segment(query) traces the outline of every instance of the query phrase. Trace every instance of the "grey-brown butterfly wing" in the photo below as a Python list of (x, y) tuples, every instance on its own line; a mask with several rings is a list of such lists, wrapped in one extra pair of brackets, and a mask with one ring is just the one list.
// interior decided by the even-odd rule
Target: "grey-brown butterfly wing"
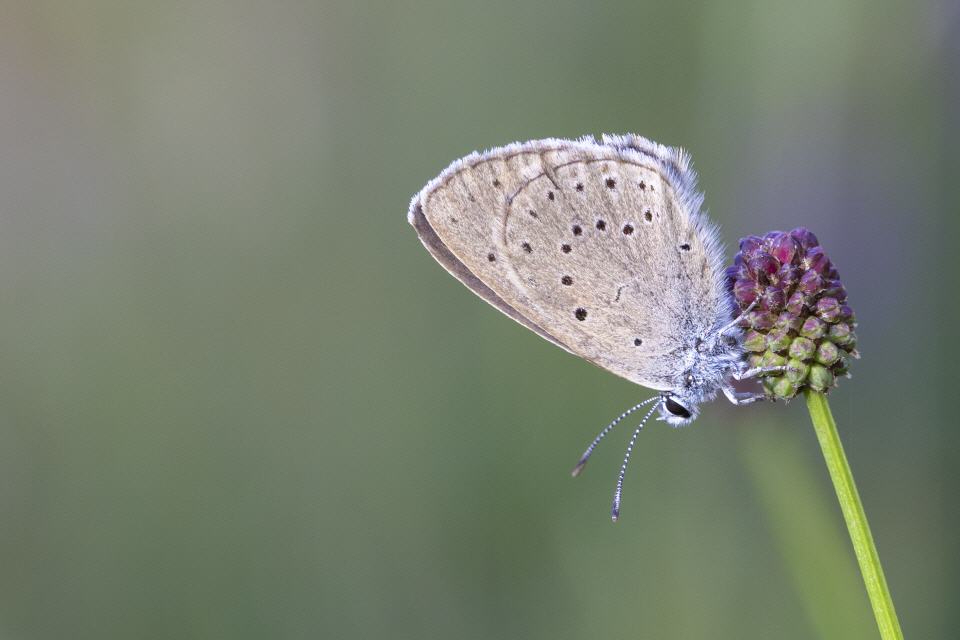
[(592, 141), (543, 140), (508, 146), (458, 160), (414, 198), (409, 216), (426, 247), (445, 268), (491, 304), (554, 343), (633, 382), (661, 391), (674, 388), (697, 336), (729, 318), (731, 309), (723, 290), (722, 252), (715, 231), (700, 211), (702, 197), (696, 192), (696, 178), (684, 153), (631, 135)]
[(424, 216), (422, 206), (416, 201), (411, 207), (408, 218), (416, 230), (422, 242), (431, 254), (445, 269), (478, 295), (492, 305), (507, 315), (551, 342), (569, 351), (568, 349), (540, 327), (535, 324), (508, 304), (478, 277), (467, 268), (443, 243), (439, 238)]

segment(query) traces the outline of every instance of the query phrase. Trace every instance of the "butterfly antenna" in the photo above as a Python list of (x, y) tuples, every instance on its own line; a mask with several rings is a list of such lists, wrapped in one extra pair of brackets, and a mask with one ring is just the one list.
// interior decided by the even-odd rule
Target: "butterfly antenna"
[(659, 399), (659, 395), (644, 401), (634, 406), (627, 410), (615, 419), (600, 432), (585, 451), (570, 474), (575, 477), (580, 474), (592, 453), (599, 443), (617, 424), (640, 408), (654, 401)]
[[(612, 520), (616, 522), (619, 517), (622, 493), (623, 482), (625, 474), (635, 442), (645, 423), (659, 406), (658, 404), (652, 407), (647, 413), (634, 432), (629, 442), (623, 462), (619, 473), (611, 511)], [(663, 400), (659, 396), (657, 399)]]

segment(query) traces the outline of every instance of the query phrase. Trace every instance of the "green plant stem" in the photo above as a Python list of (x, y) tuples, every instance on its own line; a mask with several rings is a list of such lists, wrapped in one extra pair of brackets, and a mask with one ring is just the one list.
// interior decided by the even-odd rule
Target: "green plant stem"
[(822, 393), (807, 390), (806, 395), (807, 405), (844, 517), (878, 626), (882, 640), (902, 640), (903, 636), (863, 507), (826, 398)]

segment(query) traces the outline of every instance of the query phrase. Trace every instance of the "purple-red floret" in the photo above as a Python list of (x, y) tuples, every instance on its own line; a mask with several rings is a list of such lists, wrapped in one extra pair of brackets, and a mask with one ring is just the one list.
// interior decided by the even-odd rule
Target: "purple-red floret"
[(795, 290), (788, 299), (784, 309), (793, 316), (799, 319), (806, 304), (807, 298), (801, 291)]
[(827, 325), (815, 316), (810, 316), (804, 320), (799, 331), (799, 335), (812, 339), (817, 340), (823, 337), (828, 330)]
[(839, 279), (832, 279), (825, 282), (823, 291), (823, 295), (839, 299), (846, 299), (846, 291)]
[(759, 287), (753, 281), (746, 279), (741, 279), (736, 281), (733, 287), (733, 292), (736, 300), (743, 307), (747, 306), (757, 298)]
[(739, 244), (740, 253), (746, 262), (753, 257), (755, 253), (762, 250), (763, 239), (757, 236), (748, 236), (740, 240), (740, 246)]
[(769, 240), (769, 249), (770, 255), (783, 265), (788, 265), (792, 262), (794, 255), (799, 251), (799, 243), (792, 237), (788, 234), (778, 232), (768, 235), (773, 236)]
[(808, 271), (813, 271), (822, 276), (829, 272), (831, 267), (830, 262), (821, 247), (813, 247), (806, 252), (802, 264)]
[(798, 227), (790, 232), (789, 235), (793, 237), (800, 245), (805, 250), (814, 247), (819, 246), (819, 242), (816, 236), (812, 232), (807, 229), (802, 227)]
[(776, 278), (778, 283), (785, 288), (791, 288), (799, 281), (801, 273), (799, 268), (789, 263), (782, 265), (778, 271)]
[(839, 321), (841, 313), (841, 307), (838, 301), (832, 297), (821, 297), (816, 304), (816, 313), (824, 322), (831, 323)]
[(790, 331), (796, 332), (802, 325), (802, 321), (799, 315), (791, 313), (785, 309), (779, 316), (775, 325), (776, 328), (781, 328)]
[(768, 254), (764, 254), (751, 259), (748, 264), (748, 273), (761, 284), (768, 284), (770, 281), (770, 276), (774, 274), (779, 270), (780, 266), (779, 262), (774, 258)]
[(782, 287), (775, 285), (770, 285), (763, 290), (761, 300), (759, 306), (767, 310), (778, 311), (783, 308), (786, 302), (786, 294)]
[(849, 357), (857, 357), (854, 313), (847, 303), (847, 293), (836, 269), (812, 232), (801, 227), (788, 232), (775, 231), (762, 236), (747, 236), (740, 241), (740, 250), (726, 273), (727, 286), (742, 316), (741, 325), (746, 329), (742, 345), (748, 353), (747, 361), (750, 366), (783, 366), (785, 371), (765, 375), (761, 381), (770, 398), (790, 399), (807, 387), (824, 392), (835, 386), (837, 377), (847, 375)]
[(749, 326), (757, 330), (766, 331), (772, 328), (776, 321), (776, 317), (768, 311), (758, 308), (747, 314), (746, 320)]
[(808, 270), (803, 273), (800, 279), (797, 290), (807, 296), (814, 296), (823, 288), (823, 282), (820, 274), (813, 270)]

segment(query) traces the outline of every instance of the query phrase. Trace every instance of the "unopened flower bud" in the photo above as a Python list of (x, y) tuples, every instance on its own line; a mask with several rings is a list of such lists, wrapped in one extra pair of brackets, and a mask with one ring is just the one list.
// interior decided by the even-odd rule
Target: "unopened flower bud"
[(787, 400), (795, 396), (797, 392), (797, 384), (789, 378), (785, 376), (777, 377), (772, 386), (772, 393), (774, 397)]
[(840, 357), (840, 349), (833, 343), (829, 341), (824, 341), (818, 345), (815, 358), (818, 363), (827, 366), (834, 364)]
[(786, 366), (785, 376), (796, 384), (802, 384), (806, 379), (810, 370), (810, 366), (801, 360), (792, 357), (788, 362)]
[(809, 249), (804, 257), (803, 262), (804, 267), (809, 271), (813, 271), (822, 276), (830, 269), (830, 262), (821, 247), (814, 247)]
[(783, 289), (772, 284), (763, 290), (760, 300), (760, 305), (765, 309), (778, 311), (783, 308), (787, 298)]
[(824, 286), (823, 295), (839, 299), (846, 299), (846, 291), (841, 282), (837, 279), (829, 279), (825, 281)]
[(782, 287), (787, 290), (792, 289), (799, 280), (801, 273), (800, 269), (794, 265), (787, 263), (786, 264), (782, 264), (776, 275), (776, 282)]
[(841, 322), (830, 326), (828, 334), (831, 341), (838, 345), (843, 346), (851, 345), (855, 337), (850, 328), (846, 323)]
[(803, 337), (795, 337), (789, 348), (789, 353), (791, 357), (801, 360), (808, 360), (812, 358), (816, 350), (816, 346), (813, 340)]
[(754, 352), (763, 352), (766, 348), (766, 338), (764, 334), (758, 331), (752, 329), (745, 332), (742, 344), (747, 351)]
[(801, 336), (814, 340), (818, 340), (825, 335), (827, 331), (827, 327), (821, 320), (814, 316), (809, 316), (803, 323), (799, 331)]
[(769, 284), (771, 275), (776, 273), (780, 267), (779, 263), (771, 256), (766, 254), (762, 254), (748, 261), (748, 269), (751, 276), (761, 285)]
[(748, 236), (741, 239), (739, 246), (739, 252), (743, 257), (744, 261), (747, 262), (754, 257), (754, 255), (761, 251), (763, 239), (757, 236)]
[(788, 329), (783, 329), (773, 328), (766, 334), (766, 345), (768, 350), (775, 352), (782, 352), (788, 349), (792, 341), (792, 337)]
[(822, 277), (815, 271), (806, 271), (801, 277), (797, 287), (797, 290), (810, 297), (814, 296), (822, 289)]
[(792, 261), (799, 249), (799, 245), (795, 239), (788, 234), (780, 232), (776, 232), (769, 235), (768, 243), (770, 255), (778, 261), (782, 265), (789, 265)]
[(825, 366), (819, 364), (815, 364), (811, 366), (808, 380), (810, 387), (817, 391), (824, 391), (830, 388), (833, 384), (835, 380), (834, 374)]
[(795, 290), (789, 298), (785, 306), (786, 311), (798, 317), (803, 313), (808, 298), (799, 290)]
[(783, 329), (789, 331), (797, 331), (800, 327), (802, 323), (801, 319), (798, 314), (795, 314), (788, 311), (783, 311), (779, 316), (775, 322), (774, 329)]
[(838, 301), (832, 297), (821, 297), (816, 304), (815, 311), (820, 318), (826, 322), (831, 323), (836, 322), (841, 316), (841, 307)]
[(733, 290), (736, 302), (743, 306), (747, 306), (757, 298), (759, 287), (754, 281), (747, 279), (738, 279), (734, 285)]
[(801, 248), (805, 250), (815, 246), (819, 246), (819, 242), (816, 236), (811, 232), (805, 228), (799, 227), (790, 232), (790, 235), (800, 244)]
[(764, 331), (769, 330), (775, 322), (776, 318), (773, 314), (768, 311), (759, 309), (753, 311), (748, 314), (747, 319), (749, 326), (757, 330)]
[(761, 366), (766, 367), (778, 367), (785, 366), (788, 358), (769, 350), (764, 353)]

